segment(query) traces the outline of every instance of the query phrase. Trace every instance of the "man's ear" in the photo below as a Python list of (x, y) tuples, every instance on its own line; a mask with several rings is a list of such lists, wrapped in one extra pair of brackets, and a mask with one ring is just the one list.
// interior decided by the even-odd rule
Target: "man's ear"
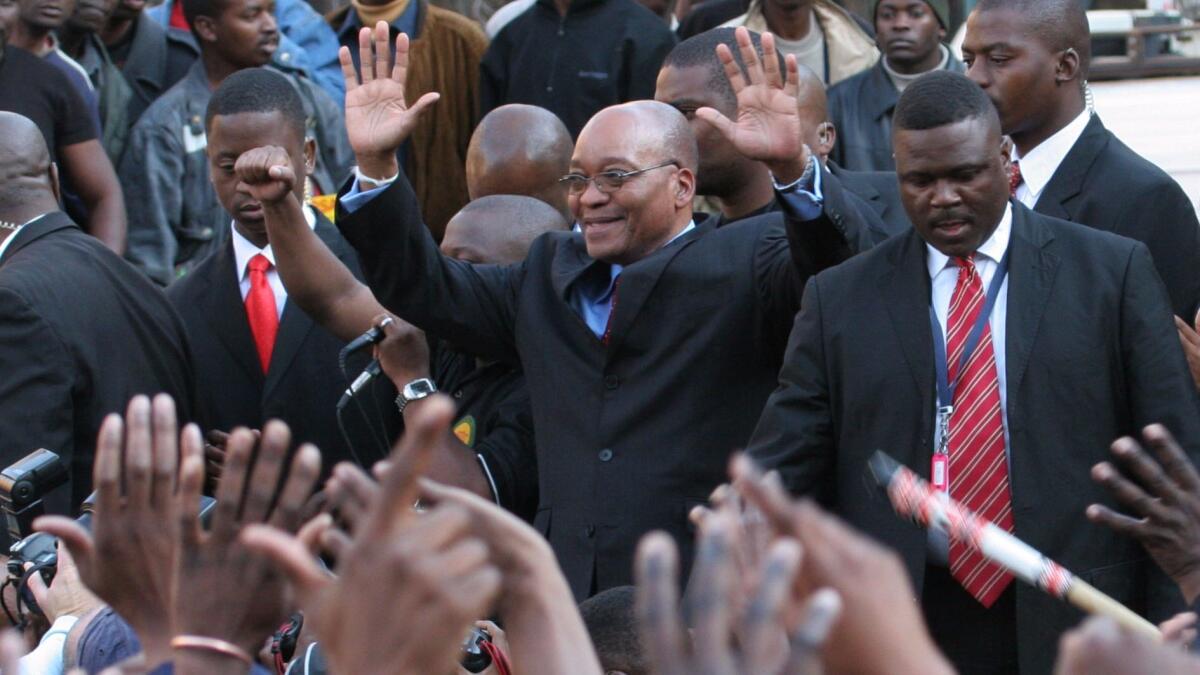
[(696, 186), (695, 175), (692, 170), (685, 168), (680, 168), (675, 175), (678, 182), (677, 189), (674, 201), (677, 209), (683, 208), (688, 205), (692, 205), (692, 201), (695, 196), (695, 190)]
[(1081, 72), (1082, 65), (1080, 56), (1074, 48), (1068, 48), (1062, 52), (1059, 56), (1056, 68), (1056, 82), (1061, 83), (1065, 83), (1073, 81), (1077, 79)]
[(216, 42), (218, 38), (216, 32), (216, 21), (211, 17), (201, 15), (196, 17), (192, 25), (194, 32), (202, 41), (209, 42)]
[(809, 149), (818, 155), (822, 162), (830, 155), (835, 147), (837, 139), (837, 132), (836, 127), (833, 123), (826, 121), (819, 126), (817, 131), (818, 147)]
[(317, 151), (315, 138), (309, 137), (305, 141), (304, 148), (305, 168), (304, 175), (311, 175), (315, 172)]
[(60, 204), (62, 204), (62, 198), (59, 173), (56, 162), (51, 162), (48, 171), (48, 177), (51, 189), (56, 201)]

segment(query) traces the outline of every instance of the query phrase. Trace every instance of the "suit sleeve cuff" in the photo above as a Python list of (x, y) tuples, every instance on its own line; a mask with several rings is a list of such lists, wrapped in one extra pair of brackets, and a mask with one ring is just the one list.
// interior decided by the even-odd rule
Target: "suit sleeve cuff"
[(344, 210), (348, 213), (352, 213), (362, 207), (387, 189), (394, 182), (398, 179), (398, 175), (379, 182), (377, 187), (367, 190), (362, 190), (361, 175), (356, 166), (354, 180), (349, 190), (339, 199)]
[(787, 185), (780, 185), (772, 176), (772, 181), (778, 198), (787, 202), (802, 220), (814, 220), (820, 217), (823, 211), (822, 172), (816, 157), (812, 156), (808, 167), (803, 175), (795, 181)]

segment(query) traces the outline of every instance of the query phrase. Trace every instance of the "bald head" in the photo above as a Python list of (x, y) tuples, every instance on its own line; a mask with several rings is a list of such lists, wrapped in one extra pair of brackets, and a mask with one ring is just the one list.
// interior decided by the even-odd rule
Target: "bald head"
[(584, 144), (599, 140), (602, 135), (617, 139), (616, 144), (632, 155), (641, 155), (661, 161), (674, 161), (682, 168), (695, 171), (698, 164), (698, 150), (686, 118), (675, 108), (665, 103), (648, 100), (641, 100), (608, 107), (595, 114), (581, 132), (577, 144), (575, 156), (579, 157)]
[(466, 160), (466, 172), (469, 196), (472, 200), (491, 195), (524, 195), (545, 201), (565, 216), (568, 212), (566, 191), (557, 181), (568, 172), (573, 145), (569, 131), (558, 117), (544, 108), (520, 104), (510, 104), (495, 109), (482, 119), (471, 137)]
[(10, 112), (0, 112), (0, 219), (12, 222), (23, 222), (35, 216), (57, 208), (57, 178), (44, 137), (38, 127), (26, 117)]
[(546, 232), (568, 230), (568, 222), (558, 211), (543, 201), (532, 197), (513, 195), (489, 195), (468, 203), (448, 223), (440, 248), (445, 255), (472, 263), (515, 264), (524, 260), (533, 241)]

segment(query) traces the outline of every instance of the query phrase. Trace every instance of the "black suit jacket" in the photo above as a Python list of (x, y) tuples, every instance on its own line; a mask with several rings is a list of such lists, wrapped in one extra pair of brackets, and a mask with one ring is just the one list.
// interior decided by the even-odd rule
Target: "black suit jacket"
[[(1090, 523), (1083, 514), (1088, 503), (1112, 501), (1090, 478), (1089, 467), (1108, 456), (1109, 443), (1152, 422), (1161, 422), (1173, 431), (1194, 459), (1200, 459), (1200, 406), (1173, 325), (1167, 295), (1143, 244), (1040, 215), (1014, 203), (1006, 325), (1007, 421), (1010, 434), (1010, 476), (1016, 535), (1119, 601), (1160, 621), (1182, 603), (1179, 594), (1151, 564), (1137, 542)], [(925, 243), (914, 230), (809, 281), (793, 331), (778, 388), (764, 410), (748, 452), (766, 467), (778, 469), (791, 491), (816, 496), (848, 522), (894, 548), (903, 558), (920, 591), (926, 560), (925, 532), (901, 521), (866, 477), (866, 460), (880, 448), (927, 478), (933, 445), (935, 394), (933, 344), (929, 320), (930, 286)], [(1017, 583), (1016, 610), (1021, 672), (1050, 672), (1060, 633), (1080, 620), (1079, 612), (1033, 588)]]
[[(355, 461), (355, 451), (366, 467), (383, 456), (387, 443), (395, 437), (399, 421), (382, 376), (368, 391), (360, 392), (371, 426), (353, 402), (343, 411), (343, 421), (354, 443), (354, 453), (340, 434), (334, 407), (348, 384), (338, 367), (338, 353), (345, 343), (315, 323), (294, 302), (285, 303), (270, 365), (265, 375), (260, 364), (240, 290), (231, 237), (224, 245), (198, 264), (194, 271), (170, 286), (166, 293), (183, 318), (193, 348), (197, 377), (197, 420), (203, 429), (229, 431), (238, 426), (260, 429), (269, 419), (281, 419), (291, 427), (294, 446), (307, 441), (321, 449), (323, 474), (339, 461)], [(330, 222), (319, 215), (315, 232), (338, 258), (361, 280), (361, 271), (354, 253)], [(365, 354), (350, 359), (348, 374), (354, 378), (365, 365)]]
[[(631, 581), (633, 553), (641, 534), (661, 528), (679, 540), (685, 570), (692, 550), (686, 514), (725, 479), (728, 456), (746, 440), (776, 379), (789, 327), (798, 305), (805, 261), (827, 261), (829, 256), (808, 250), (793, 263), (781, 218), (776, 213), (715, 230), (710, 219), (665, 247), (624, 269), (609, 344), (604, 346), (571, 305), (572, 286), (597, 274), (607, 279), (608, 265), (590, 259), (580, 233), (549, 233), (535, 240), (524, 263), (508, 267), (476, 266), (443, 257), (423, 224), (408, 182), (403, 178), (353, 213), (339, 212), (337, 223), (359, 254), (371, 288), (384, 305), (410, 322), (474, 355), (523, 365), (532, 406), (536, 436), (539, 503), (534, 525), (548, 538), (577, 598)], [(859, 242), (860, 215), (839, 195), (827, 188), (824, 215), (790, 228), (799, 241), (833, 230), (830, 239)]]
[(0, 260), (0, 396), (0, 465), (8, 466), (36, 448), (46, 448), (59, 454), (70, 469), (71, 484), (52, 493), (51, 510), (63, 514), (78, 506), (91, 491), (92, 463), (98, 430), (107, 413), (124, 413), (130, 398), (138, 394), (170, 393), (182, 420), (190, 419), (194, 385), (187, 341), (182, 323), (163, 295), (143, 275), (78, 228), (65, 213), (53, 212), (19, 230)]
[(1082, 135), (1063, 160), (1034, 206), (1037, 212), (1126, 236), (1146, 244), (1169, 293), (1173, 310), (1191, 324), (1200, 301), (1200, 226), (1192, 203), (1177, 183), (1159, 168), (1130, 149), (1105, 128), (1098, 115), (1094, 115)]
[(852, 171), (845, 169), (830, 161), (827, 166), (829, 172), (838, 178), (846, 190), (850, 191), (874, 210), (883, 226), (887, 236), (903, 233), (911, 229), (912, 225), (901, 200), (898, 179), (895, 171)]

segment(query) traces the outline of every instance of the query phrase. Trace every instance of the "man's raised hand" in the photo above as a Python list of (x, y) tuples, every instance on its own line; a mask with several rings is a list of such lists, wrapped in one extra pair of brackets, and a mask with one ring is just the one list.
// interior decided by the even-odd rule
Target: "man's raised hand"
[(717, 52), (737, 99), (736, 123), (709, 106), (696, 110), (696, 115), (716, 128), (743, 156), (766, 163), (779, 183), (791, 183), (802, 175), (810, 160), (810, 152), (803, 142), (802, 123), (798, 107), (799, 84), (798, 67), (794, 54), (786, 57), (786, 74), (780, 72), (772, 33), (763, 33), (761, 39), (763, 55), (761, 59), (746, 28), (740, 26), (735, 33), (742, 59), (746, 66), (748, 81), (727, 45), (718, 45)]
[(410, 106), (406, 99), (406, 81), (409, 58), (409, 37), (401, 32), (395, 40), (395, 62), (390, 66), (389, 29), (386, 22), (379, 21), (373, 29), (363, 27), (359, 34), (359, 68), (357, 73), (348, 47), (342, 47), (338, 53), (346, 85), (345, 118), (349, 141), (355, 153), (361, 171), (369, 177), (382, 179), (394, 175), (398, 170), (395, 158), (396, 151), (412, 131), (423, 111), (439, 99), (439, 94), (432, 92), (426, 93)]

